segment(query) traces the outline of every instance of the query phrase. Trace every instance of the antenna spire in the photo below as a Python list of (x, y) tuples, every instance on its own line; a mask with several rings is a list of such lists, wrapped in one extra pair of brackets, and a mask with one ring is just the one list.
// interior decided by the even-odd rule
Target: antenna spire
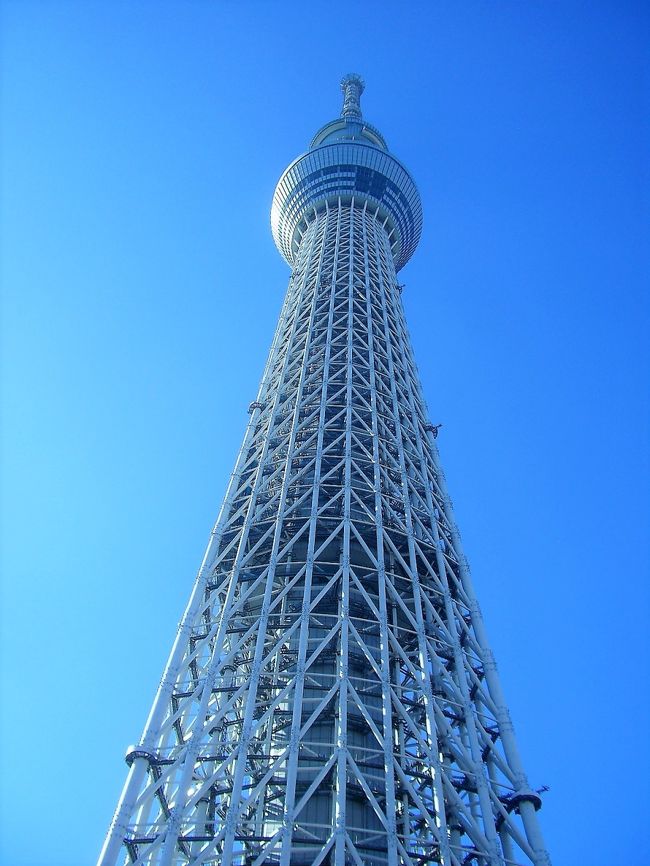
[(360, 105), (360, 98), (365, 86), (362, 78), (358, 74), (350, 73), (343, 77), (341, 81), (341, 86), (344, 96), (343, 106), (341, 116), (346, 119), (361, 121), (362, 117)]

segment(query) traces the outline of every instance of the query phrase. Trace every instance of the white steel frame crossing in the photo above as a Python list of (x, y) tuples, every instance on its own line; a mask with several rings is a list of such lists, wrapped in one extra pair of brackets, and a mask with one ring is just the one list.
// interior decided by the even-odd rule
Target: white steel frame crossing
[[(536, 820), (541, 797), (527, 783), (453, 515), (407, 332), (396, 270), (419, 235), (416, 188), (393, 172), (383, 139), (362, 121), (358, 101), (363, 85), (355, 75), (343, 81), (346, 102), (343, 117), (317, 134), (315, 149), (290, 167), (274, 203), (276, 240), (294, 268), (273, 343), (233, 475), (141, 740), (126, 756), (130, 771), (98, 864), (253, 866), (385, 866), (550, 864)], [(353, 178), (354, 188), (332, 185), (332, 172)], [(327, 148), (333, 169), (318, 167), (318, 149)], [(378, 152), (356, 159), (359, 148)]]

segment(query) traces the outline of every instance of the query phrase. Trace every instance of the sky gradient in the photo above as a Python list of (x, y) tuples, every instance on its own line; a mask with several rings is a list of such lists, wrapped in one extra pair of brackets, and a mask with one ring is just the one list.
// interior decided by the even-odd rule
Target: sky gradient
[(463, 539), (531, 784), (549, 786), (540, 819), (554, 864), (639, 865), (646, 862), (648, 750), (648, 376), (650, 11), (643, 3), (439, 2), (126, 2), (5, 0), (2, 7), (3, 527), (1, 864), (9, 866), (89, 866), (99, 850), (126, 773), (124, 752), (141, 731), (235, 459), (287, 285), (289, 270), (273, 246), (268, 217), (275, 182), (317, 129), (340, 112), (339, 79), (351, 70), (364, 76), (363, 112), (411, 172), (422, 195), (425, 224), (419, 248), (401, 275), (407, 316), (432, 421), (443, 424), (438, 442)]

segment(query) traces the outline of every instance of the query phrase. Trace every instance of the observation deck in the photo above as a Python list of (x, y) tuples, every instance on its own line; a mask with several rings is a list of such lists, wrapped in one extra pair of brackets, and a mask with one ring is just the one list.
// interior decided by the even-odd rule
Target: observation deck
[(364, 202), (385, 221), (396, 270), (403, 267), (415, 251), (421, 235), (422, 211), (420, 196), (414, 182), (406, 168), (389, 152), (385, 141), (379, 131), (363, 120), (359, 99), (365, 86), (359, 75), (349, 74), (341, 80), (344, 102), (341, 117), (328, 123), (318, 131), (312, 140), (309, 151), (293, 161), (280, 178), (274, 194), (271, 215), (272, 233), (278, 250), (291, 266), (311, 216), (330, 203), (346, 201)]

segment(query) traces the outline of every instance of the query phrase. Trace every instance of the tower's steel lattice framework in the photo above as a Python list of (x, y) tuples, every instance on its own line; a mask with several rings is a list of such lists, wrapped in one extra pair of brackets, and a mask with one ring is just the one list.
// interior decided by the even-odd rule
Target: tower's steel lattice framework
[(273, 235), (292, 271), (286, 299), (234, 473), (140, 743), (127, 752), (128, 777), (99, 861), (102, 866), (117, 864), (213, 864), (217, 866), (381, 866), (549, 864), (535, 816), (541, 801), (526, 779), (453, 516), (408, 337), (396, 274), (414, 252), (421, 231), (421, 205), (413, 180), (360, 113), (361, 78), (351, 74), (343, 79), (344, 112), (315, 136), (309, 151), (287, 168), (276, 189), (272, 212)]

